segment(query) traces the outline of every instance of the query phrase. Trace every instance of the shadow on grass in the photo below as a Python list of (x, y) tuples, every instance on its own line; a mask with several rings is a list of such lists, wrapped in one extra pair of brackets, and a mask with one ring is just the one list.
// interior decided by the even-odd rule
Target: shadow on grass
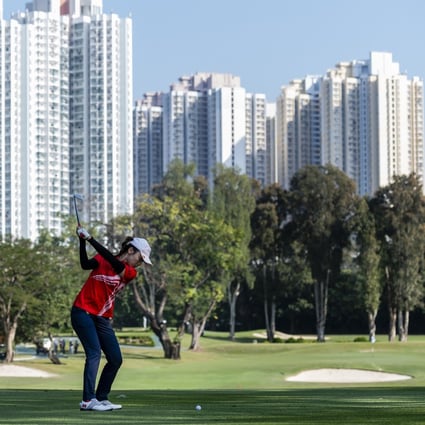
[(203, 334), (202, 339), (216, 340), (219, 341), (235, 342), (240, 343), (248, 343), (252, 344), (257, 342), (260, 343), (264, 342), (263, 340), (253, 337), (238, 337), (233, 340), (232, 340), (227, 336), (229, 335), (223, 336), (217, 335), (213, 335)]
[[(213, 391), (114, 391), (111, 395), (112, 402), (124, 404), (122, 410), (107, 412), (80, 412), (78, 407), (80, 392), (76, 391), (32, 390), (0, 390), (0, 424), (44, 424), (67, 425), (84, 423), (85, 425), (100, 424), (116, 425), (137, 424), (161, 425), (170, 424), (182, 425), (201, 424), (227, 425), (262, 424), (276, 425), (281, 424), (307, 425), (316, 424), (328, 425), (337, 424), (363, 424), (390, 425), (423, 424), (425, 415), (424, 389), (415, 387), (392, 388), (376, 387), (356, 388), (308, 389), (294, 389), (278, 391), (223, 391), (219, 390)], [(194, 410), (197, 404), (203, 406), (201, 411)]]
[(159, 360), (163, 360), (164, 358), (164, 356), (158, 355), (154, 356), (146, 353), (132, 353), (126, 352), (125, 354), (125, 358), (128, 359), (140, 359)]

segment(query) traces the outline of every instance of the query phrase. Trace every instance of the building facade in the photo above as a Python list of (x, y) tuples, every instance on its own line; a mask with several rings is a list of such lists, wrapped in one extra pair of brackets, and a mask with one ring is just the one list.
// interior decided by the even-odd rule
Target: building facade
[(59, 3), (53, 4), (51, 9), (46, 9), (46, 2), (35, 2), (28, 5), (26, 12), (13, 14), (11, 21), (1, 21), (1, 82), (2, 88), (1, 101), (2, 116), (0, 142), (1, 146), (0, 203), (0, 231), (2, 235), (35, 239), (42, 228), (60, 232), (62, 228), (61, 214), (69, 214), (69, 98), (68, 47), (69, 19), (60, 15)]
[[(257, 179), (264, 185), (271, 180), (271, 165), (267, 147), (267, 137), (266, 100), (264, 94), (249, 94), (240, 84), (240, 78), (229, 74), (199, 73), (191, 76), (184, 76), (170, 86), (170, 91), (166, 93), (146, 94), (144, 99), (136, 103), (134, 115), (135, 139), (135, 152), (145, 150), (149, 158), (156, 158), (146, 162), (143, 155), (135, 156), (135, 170), (146, 167), (150, 170), (142, 179), (140, 172), (136, 178), (135, 196), (151, 191), (155, 179), (161, 180), (171, 161), (178, 158), (186, 164), (195, 163), (195, 173), (206, 177), (212, 186), (216, 164), (222, 164)], [(161, 111), (157, 108), (162, 108), (162, 140), (157, 136), (161, 133), (147, 117), (152, 116), (157, 117), (155, 123), (159, 123)], [(162, 155), (161, 173), (157, 173), (155, 166), (158, 156), (151, 156), (151, 151)], [(156, 147), (162, 142), (162, 149)]]
[(321, 125), (320, 100), (321, 78), (310, 76), (302, 80), (298, 79), (291, 81), (289, 85), (282, 88), (281, 93), (276, 102), (276, 147), (277, 181), (287, 190), (291, 179), (297, 170), (307, 165), (319, 165), (321, 161)]
[(406, 75), (400, 73), (398, 63), (393, 62), (391, 53), (371, 52), (369, 60), (339, 63), (323, 76), (309, 77), (303, 80), (296, 80), (283, 87), (277, 102), (278, 181), (287, 189), (290, 185), (290, 180), (296, 171), (306, 165), (331, 164), (339, 168), (356, 182), (359, 195), (373, 195), (377, 189), (390, 183), (395, 175), (409, 174), (414, 172), (423, 179), (424, 166), (423, 161), (423, 82), (418, 78), (408, 79)]
[(71, 212), (71, 193), (82, 194), (86, 201), (81, 205), (83, 218), (86, 223), (105, 223), (114, 215), (133, 211), (132, 95), (132, 46), (131, 19), (102, 14), (102, 0), (34, 0), (25, 5), (25, 12), (15, 12), (8, 21), (1, 19), (0, 34), (0, 108), (1, 112), (0, 147), (0, 234), (35, 239), (43, 228), (59, 234), (63, 229), (63, 218)]
[(134, 195), (135, 199), (141, 194), (150, 193), (152, 188), (162, 181), (163, 173), (163, 117), (162, 98), (160, 93), (146, 93), (144, 99), (136, 101), (133, 114), (134, 165)]
[(71, 193), (78, 193), (84, 196), (83, 217), (88, 222), (107, 223), (110, 218), (120, 214), (133, 212), (133, 135), (132, 24), (130, 18), (121, 18), (114, 14), (108, 15), (102, 13), (102, 1), (87, 1), (76, 2), (70, 0), (69, 4), (72, 14), (70, 28), (70, 133), (71, 163), (70, 188)]

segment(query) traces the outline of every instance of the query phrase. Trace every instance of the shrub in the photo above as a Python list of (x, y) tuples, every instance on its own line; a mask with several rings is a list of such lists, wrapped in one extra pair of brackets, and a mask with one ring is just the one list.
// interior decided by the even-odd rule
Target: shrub
[(154, 342), (152, 338), (148, 335), (144, 335), (140, 336), (131, 336), (133, 337), (125, 336), (118, 336), (118, 340), (120, 344), (132, 345), (143, 346), (153, 347), (154, 346)]
[(363, 337), (358, 337), (354, 338), (353, 342), (369, 342), (369, 339), (367, 337), (361, 336)]

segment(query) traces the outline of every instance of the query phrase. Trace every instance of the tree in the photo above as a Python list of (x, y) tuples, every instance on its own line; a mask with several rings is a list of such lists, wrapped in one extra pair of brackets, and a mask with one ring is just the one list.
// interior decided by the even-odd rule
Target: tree
[[(51, 266), (50, 260), (38, 246), (33, 246), (30, 241), (21, 239), (10, 243), (0, 243), (0, 308), (3, 331), (5, 335), (6, 349), (6, 362), (12, 362), (13, 358), (15, 338), (20, 321), (25, 314), (38, 308), (42, 308), (44, 295), (50, 291), (53, 282), (48, 276)], [(34, 321), (34, 326), (36, 329), (40, 324), (36, 317)]]
[(249, 250), (249, 243), (251, 236), (250, 217), (255, 207), (255, 200), (254, 193), (256, 189), (253, 180), (233, 169), (218, 165), (216, 171), (213, 193), (209, 208), (213, 211), (239, 234), (239, 246), (237, 251), (239, 255), (235, 256), (231, 269), (225, 277), (228, 279), (226, 291), (230, 310), (229, 319), (229, 337), (232, 341), (235, 336), (236, 312), (236, 305), (241, 289), (244, 284), (251, 286), (252, 281), (252, 277), (249, 266), (250, 255)]
[(42, 335), (46, 335), (51, 339), (50, 349), (48, 353), (49, 359), (56, 364), (61, 364), (54, 351), (53, 334), (54, 330), (70, 329), (70, 308), (76, 295), (86, 278), (86, 272), (80, 269), (78, 249), (79, 243), (74, 230), (74, 224), (71, 224), (71, 228), (59, 237), (46, 231), (41, 231), (37, 241), (33, 246), (34, 250), (43, 254), (44, 258), (44, 277), (46, 290), (41, 293), (38, 298), (39, 302), (34, 304), (27, 312), (32, 324), (33, 339), (37, 332)]
[(388, 337), (390, 341), (394, 340), (398, 329), (399, 341), (407, 340), (409, 321), (409, 312), (416, 307), (421, 305), (424, 291), (423, 284), (425, 237), (425, 201), (419, 179), (414, 173), (408, 176), (396, 176), (391, 184), (377, 191), (374, 197), (370, 202), (370, 206), (375, 218), (377, 229), (377, 237), (380, 242), (380, 251), (382, 275), (384, 280), (390, 319)]
[[(143, 315), (147, 318), (151, 328), (154, 333), (158, 338), (162, 346), (164, 354), (164, 358), (169, 359), (180, 359), (180, 340), (176, 337), (173, 341), (169, 334), (164, 312), (169, 298), (165, 270), (163, 270), (163, 263), (157, 260), (152, 268), (143, 268), (143, 276), (132, 282), (132, 288), (136, 303)], [(155, 258), (160, 257), (155, 254)]]
[[(218, 301), (223, 298), (223, 276), (231, 267), (233, 259), (238, 255), (235, 248), (239, 246), (238, 236), (234, 230), (206, 208), (204, 193), (205, 189), (202, 179), (194, 179), (191, 175), (194, 167), (187, 167), (177, 162), (171, 165), (162, 185), (155, 189), (155, 196), (140, 198), (134, 217), (134, 233), (146, 235), (151, 243), (155, 261), (154, 267), (145, 273), (134, 288), (137, 302), (144, 315), (149, 318), (152, 329), (163, 345), (165, 358), (180, 358), (180, 342), (188, 323), (191, 323), (192, 333), (191, 348), (196, 349), (199, 344), (199, 337), (207, 319)], [(172, 305), (179, 317), (176, 336), (172, 341), (168, 334), (167, 323), (164, 314), (167, 305)]]
[(276, 298), (278, 290), (278, 275), (279, 265), (282, 258), (280, 254), (279, 244), (280, 238), (281, 224), (285, 218), (285, 192), (277, 185), (272, 185), (263, 189), (258, 197), (256, 208), (251, 217), (252, 237), (250, 243), (252, 259), (252, 264), (257, 274), (257, 280), (262, 283), (265, 324), (268, 341), (273, 342), (276, 329), (275, 324)]
[[(149, 240), (153, 242), (154, 266), (145, 271), (143, 278), (138, 281), (136, 299), (144, 315), (149, 318), (153, 330), (163, 345), (166, 358), (180, 358), (180, 342), (188, 322), (192, 323), (192, 341), (191, 348), (197, 348), (202, 327), (218, 301), (223, 297), (222, 275), (229, 269), (234, 257), (236, 238), (233, 229), (217, 219), (215, 215), (198, 209), (191, 201), (179, 202), (165, 196), (163, 200), (153, 199), (138, 206), (149, 223)], [(172, 341), (168, 338), (167, 323), (164, 314), (167, 303), (171, 303), (180, 316), (176, 338)]]
[(355, 261), (358, 267), (358, 271), (357, 275), (360, 283), (360, 290), (364, 307), (366, 311), (368, 319), (369, 339), (372, 343), (376, 338), (376, 319), (379, 307), (383, 289), (380, 268), (380, 263), (379, 244), (376, 238), (376, 227), (374, 218), (365, 200), (361, 201), (359, 211), (359, 223), (356, 235), (356, 240), (358, 248), (358, 254)]
[(290, 317), (290, 323), (288, 327), (293, 331), (295, 315), (311, 308), (311, 302), (305, 298), (305, 292), (311, 282), (311, 277), (303, 253), (303, 247), (297, 241), (293, 241), (284, 231), (284, 224), (288, 222), (288, 209), (289, 193), (276, 184), (263, 188), (257, 199), (257, 206), (251, 217), (252, 237), (250, 244), (253, 259), (252, 263), (257, 272), (257, 281), (262, 287), (262, 296), (267, 338), (271, 343), (274, 339), (276, 328), (276, 314), (279, 300)]
[(339, 169), (330, 165), (325, 166), (308, 166), (298, 171), (292, 179), (289, 206), (290, 221), (286, 225), (285, 231), (292, 239), (301, 243), (304, 247), (314, 282), (317, 339), (320, 343), (325, 341), (325, 332), (329, 286), (335, 283), (339, 276), (343, 257), (343, 250), (351, 244), (350, 238), (353, 228), (358, 206), (358, 196), (356, 195), (354, 182)]
[(290, 321), (288, 327), (291, 333), (295, 332), (295, 318), (313, 310), (313, 301), (311, 295), (312, 280), (310, 271), (304, 253), (304, 247), (296, 241), (292, 241), (283, 235), (280, 240), (286, 242), (285, 246), (281, 247), (281, 259), (278, 264), (278, 272), (279, 280), (278, 297), (285, 303), (283, 308), (288, 314)]

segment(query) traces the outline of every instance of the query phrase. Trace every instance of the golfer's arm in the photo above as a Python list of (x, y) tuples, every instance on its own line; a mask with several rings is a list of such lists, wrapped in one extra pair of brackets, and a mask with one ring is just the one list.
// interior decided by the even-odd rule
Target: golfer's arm
[(92, 237), (91, 238), (87, 240), (105, 260), (109, 262), (114, 270), (117, 274), (121, 274), (125, 268), (124, 263), (119, 260), (108, 250), (102, 245)]
[(97, 260), (93, 258), (89, 259), (87, 255), (86, 246), (85, 240), (80, 238), (80, 245), (79, 249), (80, 259), (80, 264), (83, 270), (91, 270), (98, 266), (98, 264)]

